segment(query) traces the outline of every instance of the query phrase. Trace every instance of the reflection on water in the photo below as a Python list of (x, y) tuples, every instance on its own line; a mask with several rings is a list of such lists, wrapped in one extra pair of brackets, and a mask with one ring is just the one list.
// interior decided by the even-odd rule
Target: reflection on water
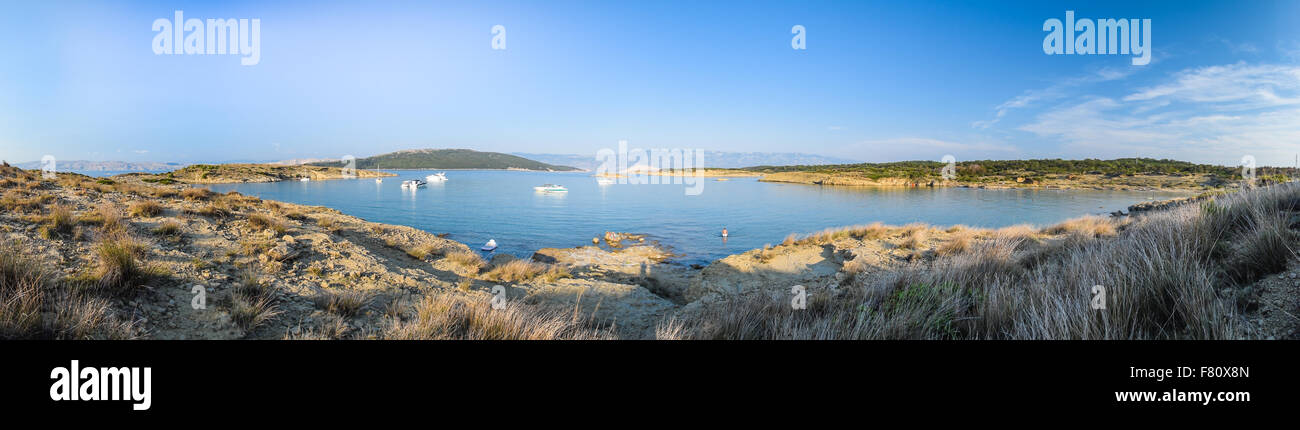
[[(433, 171), (392, 171), (400, 176), (377, 183), (370, 179), (252, 184), (211, 185), (217, 191), (235, 190), (267, 199), (330, 207), (370, 221), (412, 226), (478, 247), (492, 238), (500, 245), (497, 251), (527, 257), (538, 248), (583, 246), (606, 231), (645, 233), (683, 255), (683, 262), (703, 262), (779, 242), (790, 233), (808, 233), (827, 228), (880, 221), (889, 224), (924, 222), (940, 225), (963, 224), (980, 227), (997, 227), (1022, 223), (1042, 225), (1081, 215), (1107, 213), (1144, 200), (1172, 198), (1181, 194), (1158, 192), (1014, 190), (828, 187), (797, 184), (761, 183), (752, 178), (738, 178), (727, 181), (707, 181), (700, 196), (685, 196), (684, 185), (599, 185), (589, 174), (500, 171), (449, 171), (448, 180), (412, 190), (399, 187), (402, 180), (422, 178)], [(532, 187), (548, 183), (564, 183), (569, 192), (537, 192)], [(720, 230), (727, 227), (729, 237), (721, 238)]]

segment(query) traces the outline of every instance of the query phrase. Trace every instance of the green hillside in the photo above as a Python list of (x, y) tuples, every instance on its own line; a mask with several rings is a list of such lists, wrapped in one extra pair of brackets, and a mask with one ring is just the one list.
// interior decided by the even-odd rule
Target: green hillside
[[(552, 165), (512, 155), (492, 152), (482, 152), (465, 149), (421, 149), (399, 151), (355, 160), (357, 169), (516, 169), (546, 171), (571, 171), (580, 170), (572, 167)], [(339, 167), (339, 162), (320, 162), (312, 165)]]

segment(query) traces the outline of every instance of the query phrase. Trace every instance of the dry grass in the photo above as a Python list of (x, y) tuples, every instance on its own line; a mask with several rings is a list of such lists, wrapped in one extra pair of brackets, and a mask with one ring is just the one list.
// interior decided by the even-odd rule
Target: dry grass
[(145, 254), (146, 248), (144, 244), (128, 236), (122, 235), (105, 235), (94, 246), (93, 250), (97, 266), (95, 273), (99, 287), (111, 291), (124, 291), (129, 289), (133, 282), (146, 278), (151, 273), (140, 259)]
[(258, 214), (252, 214), (248, 216), (249, 225), (253, 230), (269, 231), (273, 232), (277, 236), (283, 236), (288, 231), (284, 221), (269, 216)]
[(183, 229), (183, 227), (178, 223), (174, 221), (166, 221), (154, 229), (153, 233), (160, 236), (169, 237), (176, 237), (180, 235)]
[(135, 324), (117, 317), (106, 300), (88, 296), (82, 292), (55, 284), (52, 280), (54, 276), (43, 262), (28, 255), (22, 247), (12, 243), (0, 245), (0, 339), (130, 339), (138, 336)]
[(614, 337), (610, 333), (590, 327), (585, 321), (569, 313), (556, 310), (545, 310), (521, 304), (519, 300), (508, 301), (502, 309), (494, 309), (486, 297), (467, 297), (454, 293), (439, 293), (426, 296), (414, 309), (415, 317), (408, 322), (395, 322), (383, 333), (383, 337), (391, 339), (460, 339), (483, 340), (548, 340), (571, 339), (606, 339)]
[(323, 230), (331, 233), (335, 233), (339, 232), (342, 228), (341, 224), (337, 220), (332, 217), (322, 217), (316, 220), (316, 225)]
[[(1239, 325), (1249, 297), (1243, 302), (1241, 292), (1261, 277), (1284, 270), (1286, 262), (1296, 257), (1297, 235), (1285, 222), (1300, 214), (1300, 186), (1288, 184), (1217, 197), (1212, 201), (1149, 214), (1110, 234), (1108, 228), (1093, 221), (1071, 223), (1059, 232), (1082, 232), (1083, 239), (1072, 233), (1054, 243), (1064, 244), (1053, 253), (1037, 254), (1038, 230), (1022, 226), (999, 230), (986, 239), (973, 242), (965, 251), (865, 277), (857, 277), (847, 286), (810, 294), (807, 310), (791, 311), (786, 294), (752, 294), (724, 300), (689, 321), (681, 331), (691, 338), (722, 339), (1232, 339), (1244, 334)], [(1105, 309), (1092, 309), (1094, 284), (1106, 289)]]
[(163, 213), (163, 209), (161, 205), (155, 202), (147, 200), (133, 202), (128, 209), (129, 216), (140, 217), (155, 217), (160, 215)]
[(486, 264), (480, 255), (471, 251), (455, 251), (448, 254), (445, 259), (462, 267), (476, 272), (482, 269)]
[(236, 294), (231, 296), (228, 312), (232, 321), (246, 332), (250, 332), (259, 326), (279, 315), (279, 311), (270, 298), (262, 297), (253, 297)]
[(1065, 221), (1042, 230), (1043, 234), (1056, 235), (1064, 234), (1077, 235), (1081, 237), (1092, 237), (1115, 236), (1117, 232), (1117, 228), (1116, 223), (1107, 217), (1095, 216), (1086, 216)]
[(971, 247), (975, 236), (970, 230), (959, 230), (950, 236), (948, 240), (939, 245), (935, 250), (938, 256), (948, 256), (968, 251)]
[(904, 239), (898, 246), (901, 248), (906, 249), (919, 250), (923, 248), (927, 239), (928, 228), (912, 228), (904, 227), (903, 232)]
[(175, 190), (171, 188), (160, 187), (153, 189), (153, 196), (157, 198), (165, 199), (169, 199), (177, 197), (180, 193)]
[(551, 265), (525, 260), (511, 260), (492, 269), (482, 277), (487, 280), (501, 282), (526, 282), (536, 280), (544, 282), (553, 282), (559, 279), (572, 276), (566, 268), (556, 265)]
[(207, 201), (212, 199), (217, 194), (205, 188), (186, 188), (180, 192), (180, 196), (186, 200), (201, 201)]
[(45, 218), (45, 223), (40, 229), (39, 233), (41, 237), (48, 240), (55, 239), (67, 238), (72, 236), (76, 224), (72, 210), (70, 207), (62, 205), (52, 205), (49, 210), (49, 214)]
[(410, 256), (418, 260), (424, 260), (431, 256), (436, 257), (444, 254), (444, 250), (440, 247), (434, 244), (428, 243), (423, 244), (419, 244), (406, 249), (405, 252)]
[(214, 202), (201, 208), (193, 213), (210, 218), (224, 218), (229, 217), (233, 213), (229, 206), (221, 202)]
[(9, 190), (0, 199), (0, 207), (6, 211), (19, 213), (39, 210), (44, 204), (54, 201), (54, 196), (45, 194), (28, 197), (24, 192), (16, 190)]
[(364, 291), (352, 290), (323, 290), (313, 299), (317, 306), (331, 313), (345, 317), (351, 317), (356, 315), (370, 302), (372, 295)]

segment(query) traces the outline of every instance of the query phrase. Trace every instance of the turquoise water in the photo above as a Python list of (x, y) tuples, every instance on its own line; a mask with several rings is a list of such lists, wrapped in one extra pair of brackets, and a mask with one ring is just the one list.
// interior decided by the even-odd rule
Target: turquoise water
[[(720, 182), (705, 178), (701, 195), (685, 196), (685, 185), (600, 185), (587, 173), (557, 173), (505, 171), (447, 171), (448, 181), (412, 191), (400, 188), (401, 180), (422, 178), (432, 171), (391, 171), (399, 176), (385, 178), (381, 185), (370, 179), (250, 184), (210, 185), (211, 189), (222, 192), (233, 190), (267, 199), (327, 207), (374, 222), (407, 225), (434, 233), (449, 233), (449, 237), (477, 248), (490, 239), (495, 239), (501, 251), (525, 258), (538, 248), (583, 246), (606, 231), (644, 233), (682, 255), (676, 260), (686, 263), (707, 263), (715, 259), (782, 241), (790, 233), (809, 233), (829, 227), (869, 223), (903, 224), (917, 221), (940, 225), (963, 224), (982, 227), (998, 227), (1022, 223), (1043, 225), (1082, 215), (1107, 213), (1144, 200), (1172, 198), (1181, 194), (1154, 192), (1037, 190), (988, 190), (955, 188), (885, 189), (765, 183), (749, 177)], [(547, 183), (562, 184), (570, 190), (566, 193), (538, 193), (532, 187)], [(725, 227), (731, 236), (724, 240), (718, 233)]]

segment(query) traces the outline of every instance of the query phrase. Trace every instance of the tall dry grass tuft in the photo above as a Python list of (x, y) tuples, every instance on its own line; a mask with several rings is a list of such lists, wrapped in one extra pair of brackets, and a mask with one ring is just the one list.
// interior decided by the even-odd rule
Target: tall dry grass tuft
[(1109, 218), (1100, 216), (1087, 216), (1069, 220), (1044, 229), (1043, 233), (1051, 235), (1068, 234), (1076, 234), (1082, 237), (1093, 237), (1114, 236), (1117, 232), (1117, 228), (1116, 223)]
[(146, 249), (144, 244), (126, 235), (103, 235), (94, 246), (93, 250), (97, 265), (95, 274), (100, 288), (122, 292), (134, 282), (145, 277), (150, 273), (140, 258), (144, 255)]
[(468, 297), (453, 293), (430, 294), (416, 305), (414, 318), (404, 322), (395, 321), (383, 332), (383, 337), (393, 339), (539, 340), (580, 339), (613, 339), (612, 333), (591, 327), (581, 318), (559, 310), (546, 310), (523, 304), (518, 300), (508, 301), (502, 309), (494, 309), (486, 297)]
[(540, 280), (544, 282), (550, 282), (571, 276), (568, 270), (562, 266), (545, 264), (526, 260), (512, 260), (504, 264), (495, 267), (482, 276), (485, 280), (501, 282), (526, 282), (536, 280)]
[(936, 254), (940, 256), (949, 256), (965, 252), (970, 249), (975, 238), (973, 233), (969, 230), (957, 230), (948, 240), (939, 245), (935, 250)]
[(154, 201), (145, 200), (143, 201), (138, 201), (131, 204), (128, 209), (129, 214), (134, 217), (155, 217), (162, 214), (163, 210), (162, 206)]
[(215, 195), (215, 193), (205, 188), (186, 188), (180, 192), (180, 196), (186, 200), (205, 201), (212, 199)]
[(477, 272), (483, 268), (487, 263), (478, 254), (471, 251), (461, 251), (455, 251), (448, 254), (445, 259), (462, 267), (472, 271)]
[(903, 231), (904, 240), (899, 245), (899, 247), (905, 249), (920, 250), (928, 239), (927, 234), (928, 229), (924, 228), (905, 228)]
[(370, 301), (373, 295), (364, 291), (352, 290), (322, 290), (314, 299), (317, 306), (331, 313), (346, 317), (356, 316)]
[(49, 239), (67, 238), (72, 236), (74, 228), (76, 224), (72, 210), (70, 207), (63, 205), (51, 205), (49, 213), (45, 218), (45, 224), (40, 229), (39, 233), (42, 238)]

